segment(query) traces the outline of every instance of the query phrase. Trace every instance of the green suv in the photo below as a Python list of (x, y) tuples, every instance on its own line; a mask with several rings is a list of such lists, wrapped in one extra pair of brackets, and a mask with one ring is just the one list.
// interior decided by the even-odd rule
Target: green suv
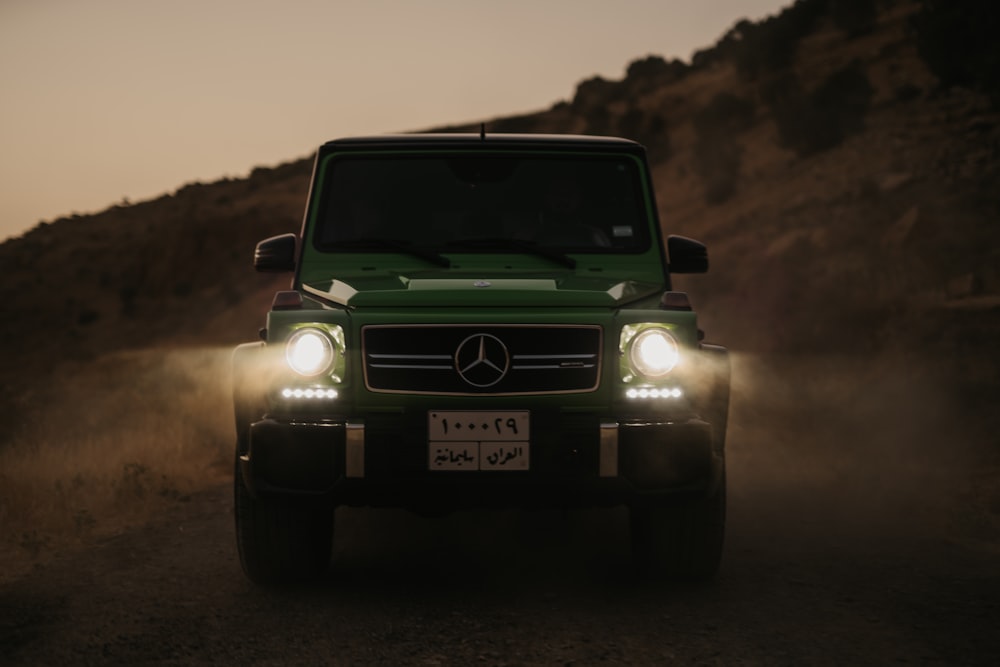
[(625, 139), (542, 135), (413, 134), (344, 139), (323, 144), (317, 154), (301, 233), (266, 238), (255, 249), (256, 270), (292, 272), (290, 290), (277, 292), (259, 341), (238, 346), (232, 359), (236, 429), (235, 502), (237, 543), (243, 569), (251, 581), (266, 583), (317, 577), (329, 566), (336, 506), (403, 507), (424, 514), (471, 508), (569, 508), (625, 505), (629, 508), (633, 552), (645, 572), (688, 579), (707, 579), (718, 571), (725, 521), (725, 439), (729, 397), (729, 364), (726, 349), (705, 343), (686, 295), (672, 290), (670, 274), (706, 272), (707, 249), (695, 240), (662, 234), (643, 146)]

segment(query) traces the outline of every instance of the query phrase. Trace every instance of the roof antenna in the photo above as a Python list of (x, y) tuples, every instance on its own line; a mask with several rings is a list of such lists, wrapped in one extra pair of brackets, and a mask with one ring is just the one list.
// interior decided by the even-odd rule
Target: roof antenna
[(484, 141), (485, 141), (486, 135), (486, 131), (485, 122), (481, 122), (480, 135), (480, 139)]

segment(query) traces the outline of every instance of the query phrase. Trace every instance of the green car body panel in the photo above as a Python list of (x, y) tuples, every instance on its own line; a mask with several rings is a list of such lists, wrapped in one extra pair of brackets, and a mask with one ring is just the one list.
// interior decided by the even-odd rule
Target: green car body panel
[(260, 242), (254, 259), (258, 271), (292, 271), (291, 288), (276, 295), (259, 342), (240, 345), (234, 353), (237, 535), (243, 569), (255, 581), (285, 580), (321, 571), (328, 559), (335, 506), (402, 506), (429, 513), (479, 507), (580, 507), (624, 504), (630, 507), (634, 547), (641, 562), (681, 576), (711, 576), (719, 565), (724, 515), (725, 435), (729, 395), (729, 360), (724, 348), (706, 344), (685, 294), (672, 291), (671, 272), (707, 271), (707, 252), (695, 240), (662, 236), (644, 148), (628, 140), (572, 136), (484, 135), (408, 135), (336, 140), (319, 148), (302, 230)]

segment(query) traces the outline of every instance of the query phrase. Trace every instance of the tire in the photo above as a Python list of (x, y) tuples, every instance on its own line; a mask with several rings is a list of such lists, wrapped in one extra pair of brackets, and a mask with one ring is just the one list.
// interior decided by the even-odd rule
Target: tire
[(234, 477), (234, 499), (237, 546), (243, 571), (252, 582), (264, 585), (303, 582), (317, 579), (327, 570), (330, 561), (334, 526), (334, 511), (298, 498), (267, 498), (251, 496), (244, 483), (238, 457)]
[(630, 508), (630, 528), (634, 562), (644, 576), (685, 581), (708, 581), (718, 573), (724, 542), (726, 506), (725, 477), (724, 473), (718, 486), (709, 496), (679, 499), (674, 505)]

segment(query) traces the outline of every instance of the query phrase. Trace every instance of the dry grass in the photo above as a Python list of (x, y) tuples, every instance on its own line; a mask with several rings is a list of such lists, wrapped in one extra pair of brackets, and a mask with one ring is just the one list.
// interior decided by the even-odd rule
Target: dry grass
[(225, 480), (230, 473), (233, 432), (229, 391), (229, 350), (190, 349), (184, 350), (145, 350), (109, 355), (89, 364), (79, 364), (55, 375), (48, 387), (32, 396), (34, 406), (44, 406), (25, 427), (0, 449), (0, 571), (11, 574), (54, 553), (143, 522), (170, 503), (183, 502), (192, 493)]

